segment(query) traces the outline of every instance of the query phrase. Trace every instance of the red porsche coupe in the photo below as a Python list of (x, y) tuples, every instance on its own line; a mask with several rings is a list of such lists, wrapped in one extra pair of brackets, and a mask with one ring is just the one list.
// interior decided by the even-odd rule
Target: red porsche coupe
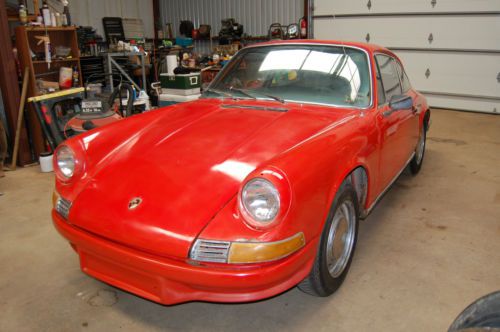
[(380, 198), (408, 165), (412, 173), (418, 173), (423, 162), (430, 112), (425, 98), (412, 88), (400, 59), (388, 50), (375, 45), (332, 41), (303, 40), (260, 44), (242, 49), (225, 67), (197, 101), (174, 105), (123, 120), (67, 140), (56, 149), (54, 161), (56, 176), (52, 216), (56, 228), (69, 242), (79, 256), (82, 270), (95, 278), (148, 299), (165, 304), (193, 301), (238, 302), (268, 298), (295, 286), (312, 295), (328, 296), (337, 290), (346, 276), (354, 254), (359, 220), (367, 216)]

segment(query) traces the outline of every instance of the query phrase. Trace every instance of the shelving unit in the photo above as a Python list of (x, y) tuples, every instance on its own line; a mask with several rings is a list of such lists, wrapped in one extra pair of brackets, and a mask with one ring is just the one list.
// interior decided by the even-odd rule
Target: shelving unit
[[(59, 82), (59, 71), (61, 67), (77, 67), (80, 79), (80, 85), (82, 84), (80, 62), (80, 52), (78, 46), (77, 36), (75, 27), (36, 27), (20, 26), (16, 28), (16, 44), (18, 51), (21, 68), (30, 67), (30, 80), (28, 88), (28, 97), (39, 96), (41, 93), (38, 88), (36, 82), (37, 78), (42, 78), (47, 81)], [(32, 107), (30, 105), (28, 115), (29, 129), (36, 159), (42, 151), (46, 150), (45, 142), (40, 125)], [(32, 56), (32, 52), (36, 54), (43, 54), (44, 50), (44, 43), (38, 44), (39, 40), (35, 36), (45, 36), (46, 33), (49, 37), (53, 52), (50, 67), (46, 61), (38, 59), (33, 61)], [(55, 59), (55, 50), (57, 46), (65, 46), (71, 49), (70, 54), (71, 58), (61, 59)]]
[[(36, 11), (40, 8), (38, 0), (31, 0), (31, 2), (32, 6), (35, 11), (35, 13), (29, 14), (27, 16), (27, 20), (30, 21), (36, 21), (37, 16)], [(10, 22), (14, 22), (19, 21), (18, 11), (17, 13), (16, 11), (15, 15), (12, 15), (12, 17), (9, 13), (8, 20)]]

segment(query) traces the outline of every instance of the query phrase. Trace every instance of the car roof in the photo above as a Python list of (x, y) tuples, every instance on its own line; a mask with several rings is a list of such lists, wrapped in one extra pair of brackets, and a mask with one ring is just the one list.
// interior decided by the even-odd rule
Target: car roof
[(371, 53), (376, 52), (382, 52), (386, 53), (393, 54), (391, 51), (384, 47), (375, 44), (349, 41), (331, 40), (304, 39), (296, 39), (294, 40), (278, 40), (249, 45), (246, 47), (273, 45), (300, 44), (309, 45), (313, 44), (318, 45), (342, 45), (360, 48), (367, 51)]

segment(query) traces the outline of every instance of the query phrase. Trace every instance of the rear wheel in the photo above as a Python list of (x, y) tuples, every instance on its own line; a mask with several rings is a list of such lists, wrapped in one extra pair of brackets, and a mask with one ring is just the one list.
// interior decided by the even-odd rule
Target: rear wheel
[(416, 174), (420, 171), (423, 161), (425, 153), (426, 141), (426, 128), (425, 123), (422, 127), (420, 135), (419, 140), (416, 147), (414, 156), (410, 162), (409, 166), (411, 173), (415, 175)]
[(330, 295), (336, 291), (342, 284), (348, 272), (353, 256), (357, 238), (359, 209), (355, 191), (351, 184), (345, 182), (339, 190), (333, 204), (323, 231), (317, 255), (311, 273), (297, 286), (303, 291), (311, 295), (325, 297)]

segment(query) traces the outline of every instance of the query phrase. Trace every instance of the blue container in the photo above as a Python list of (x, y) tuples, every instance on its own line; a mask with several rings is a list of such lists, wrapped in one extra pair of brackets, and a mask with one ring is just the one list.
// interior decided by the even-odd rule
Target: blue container
[(180, 37), (176, 37), (175, 41), (176, 43), (176, 45), (183, 47), (192, 46), (193, 42), (193, 39), (191, 38)]

